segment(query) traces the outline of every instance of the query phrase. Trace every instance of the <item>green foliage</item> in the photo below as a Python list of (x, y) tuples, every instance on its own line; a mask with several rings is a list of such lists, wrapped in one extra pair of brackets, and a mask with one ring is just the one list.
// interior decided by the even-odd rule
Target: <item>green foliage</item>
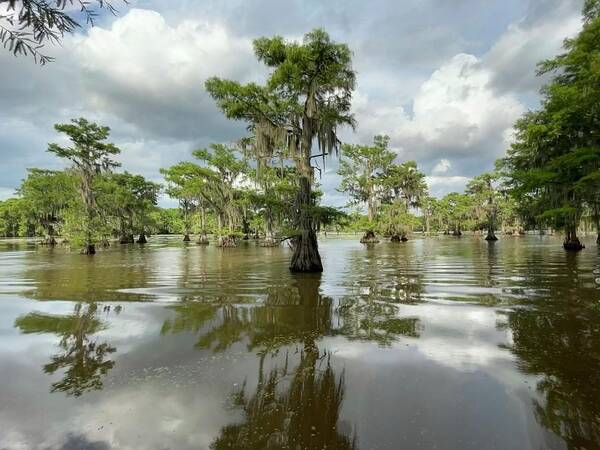
[(394, 236), (402, 235), (405, 239), (407, 235), (417, 223), (415, 216), (411, 213), (411, 209), (422, 207), (424, 199), (427, 197), (427, 185), (425, 181), (425, 175), (417, 169), (417, 164), (413, 161), (409, 161), (398, 165), (392, 164), (387, 167), (383, 177), (383, 187), (385, 190), (383, 196), (383, 200), (386, 205), (382, 224), (385, 232)]
[[(243, 85), (237, 82), (213, 77), (205, 82), (206, 89), (227, 117), (247, 122), (250, 130), (254, 135), (253, 156), (260, 166), (262, 159), (284, 154), (295, 167), (298, 190), (293, 210), (294, 214), (293, 220), (296, 233), (296, 244), (290, 268), (295, 271), (322, 271), (315, 230), (317, 223), (312, 215), (314, 203), (312, 191), (316, 170), (322, 175), (322, 168), (313, 164), (313, 159), (321, 156), (324, 165), (326, 155), (339, 152), (340, 142), (337, 135), (338, 127), (345, 125), (356, 126), (351, 110), (351, 101), (355, 83), (355, 74), (351, 67), (352, 53), (346, 45), (333, 42), (325, 31), (317, 29), (305, 35), (302, 43), (285, 41), (282, 37), (262, 38), (253, 41), (256, 58), (272, 69), (263, 87), (253, 83)], [(320, 154), (313, 155), (313, 144), (316, 139)]]
[(31, 236), (35, 231), (35, 224), (30, 223), (27, 205), (24, 199), (20, 198), (11, 198), (4, 201), (0, 201), (0, 236), (7, 237), (12, 237)]
[(106, 9), (114, 15), (117, 11), (110, 0), (95, 0), (93, 6), (90, 0), (58, 0), (50, 1), (28, 0), (0, 0), (0, 44), (16, 56), (32, 56), (35, 62), (43, 65), (55, 59), (41, 52), (46, 43), (60, 43), (65, 34), (72, 34), (82, 25), (64, 10), (68, 7), (77, 5), (85, 18), (86, 23), (93, 26), (95, 19), (101, 9)]
[(105, 142), (109, 135), (111, 129), (89, 122), (85, 118), (72, 119), (71, 124), (58, 124), (54, 126), (56, 130), (67, 135), (74, 146), (69, 147), (63, 147), (56, 144), (49, 144), (48, 151), (71, 162), (73, 171), (79, 178), (78, 190), (81, 195), (81, 202), (76, 203), (69, 215), (69, 229), (74, 241), (81, 242), (87, 252), (93, 247), (98, 238), (98, 229), (103, 225), (97, 202), (94, 181), (101, 174), (108, 173), (120, 164), (111, 158), (121, 151), (113, 144)]
[(475, 177), (468, 182), (466, 192), (471, 196), (472, 208), (472, 218), (477, 222), (476, 226), (481, 229), (484, 228), (488, 230), (488, 233), (493, 233), (497, 226), (499, 212), (501, 199), (501, 195), (496, 186), (498, 178), (498, 173), (487, 172)]
[(25, 209), (31, 222), (35, 224), (39, 233), (44, 235), (51, 240), (60, 230), (64, 223), (64, 217), (68, 208), (72, 207), (77, 201), (76, 183), (75, 176), (70, 171), (54, 171), (39, 169), (29, 169), (27, 178), (22, 183), (17, 192), (25, 202)]
[(533, 218), (538, 224), (566, 230), (568, 241), (575, 241), (577, 227), (586, 209), (597, 210), (599, 195), (593, 174), (600, 169), (600, 132), (598, 126), (600, 119), (600, 58), (600, 22), (598, 1), (588, 0), (583, 7), (584, 27), (576, 38), (566, 40), (564, 45), (565, 53), (539, 64), (539, 74), (552, 74), (552, 79), (542, 88), (543, 100), (540, 110), (525, 114), (515, 125), (516, 141), (500, 164), (510, 194)]
[(346, 193), (350, 196), (350, 205), (367, 204), (369, 222), (374, 222), (377, 216), (379, 204), (385, 184), (385, 172), (395, 158), (395, 154), (388, 150), (389, 136), (375, 136), (373, 146), (367, 146), (346, 144), (342, 146), (342, 156), (338, 173), (342, 178), (339, 190)]

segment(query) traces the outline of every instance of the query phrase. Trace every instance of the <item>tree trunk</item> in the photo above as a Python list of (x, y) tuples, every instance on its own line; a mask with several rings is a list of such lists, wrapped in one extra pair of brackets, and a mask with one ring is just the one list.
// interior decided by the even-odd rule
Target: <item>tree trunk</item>
[(265, 239), (260, 245), (264, 247), (274, 247), (280, 245), (280, 241), (275, 238), (272, 228), (272, 221), (270, 215), (268, 213), (266, 222)]
[(487, 235), (485, 238), (486, 241), (497, 241), (498, 239), (495, 234), (493, 229), (490, 225), (487, 230)]
[(596, 243), (600, 245), (600, 232), (598, 232), (597, 236)]
[(191, 238), (190, 240), (190, 237), (188, 233), (186, 233), (183, 238), (183, 242), (190, 242)]
[(92, 255), (96, 253), (95, 245), (93, 244), (88, 244), (82, 249), (82, 253), (88, 255)]
[(408, 241), (407, 233), (406, 232), (402, 232), (401, 235), (400, 239), (403, 243), (404, 242)]
[(372, 224), (375, 216), (374, 208), (375, 209), (374, 205), (374, 201), (372, 192), (369, 192), (368, 203), (368, 218), (369, 224)]
[(367, 244), (379, 243), (380, 242), (373, 231), (369, 230), (364, 233), (364, 234), (360, 241), (360, 243)]
[(205, 230), (202, 230), (200, 234), (198, 239), (197, 244), (202, 245), (209, 245), (209, 240), (207, 234)]
[[(300, 186), (297, 197), (297, 225), (299, 233), (295, 240), (294, 251), (290, 266), (291, 272), (322, 272), (323, 268), (320, 255), (318, 249), (318, 243), (312, 220), (310, 213), (311, 207), (311, 188), (309, 175), (306, 175), (307, 168), (305, 166), (303, 175), (300, 178)], [(310, 172), (310, 153), (307, 159), (304, 163), (308, 165), (308, 171)]]
[(397, 233), (393, 233), (390, 239), (391, 242), (401, 242), (401, 238), (399, 234)]
[(581, 243), (576, 234), (575, 227), (566, 230), (566, 235), (563, 244), (564, 249), (570, 251), (579, 251), (586, 247)]
[(228, 235), (226, 236), (220, 236), (218, 239), (217, 243), (217, 247), (235, 247), (237, 246), (236, 237), (233, 235)]
[(246, 214), (246, 210), (244, 207), (244, 216), (242, 219), (242, 227), (243, 239), (245, 240), (249, 240), (250, 236), (250, 225), (247, 219)]
[(138, 238), (137, 243), (142, 244), (148, 243), (146, 237), (144, 233), (141, 233)]
[(134, 235), (129, 233), (122, 235), (120, 239), (120, 244), (128, 244), (133, 243), (135, 242)]

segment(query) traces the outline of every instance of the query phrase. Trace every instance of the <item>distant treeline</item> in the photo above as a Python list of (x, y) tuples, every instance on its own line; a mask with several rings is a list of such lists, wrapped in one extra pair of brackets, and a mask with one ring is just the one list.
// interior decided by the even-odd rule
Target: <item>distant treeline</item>
[[(227, 145), (219, 143), (192, 152), (193, 159), (161, 170), (165, 184), (158, 184), (127, 172), (118, 173), (115, 157), (121, 150), (107, 141), (110, 129), (80, 118), (54, 127), (71, 141), (69, 147), (50, 143), (47, 150), (70, 164), (64, 172), (30, 168), (15, 197), (0, 203), (0, 236), (43, 236), (46, 244), (54, 244), (59, 235), (91, 255), (99, 242), (106, 246), (115, 237), (122, 243), (145, 242), (148, 234), (181, 233), (188, 242), (196, 232), (198, 244), (208, 244), (210, 233), (218, 246), (235, 246), (238, 238), (260, 238), (264, 245), (277, 245), (288, 239), (294, 250), (290, 266), (292, 271), (317, 272), (322, 270), (316, 234), (321, 231), (364, 231), (363, 242), (377, 242), (379, 233), (396, 241), (406, 241), (413, 230), (461, 235), (463, 231), (486, 231), (489, 242), (497, 239), (496, 232), (511, 234), (534, 230), (551, 229), (564, 231), (566, 250), (582, 250), (578, 230), (600, 230), (600, 0), (586, 0), (583, 12), (583, 30), (575, 37), (565, 41), (563, 54), (539, 64), (539, 73), (548, 75), (539, 110), (527, 112), (516, 124), (514, 142), (492, 172), (486, 172), (470, 180), (464, 193), (450, 193), (440, 200), (429, 196), (426, 178), (414, 161), (397, 162), (397, 154), (390, 150), (388, 136), (376, 135), (372, 145), (342, 144), (338, 137), (339, 126), (357, 127), (351, 108), (356, 75), (352, 67), (352, 53), (346, 44), (334, 42), (324, 30), (316, 29), (306, 34), (301, 42), (287, 41), (278, 36), (254, 40), (255, 55), (270, 71), (264, 86), (213, 77), (205, 81), (205, 89), (226, 117), (246, 123), (248, 134)], [(319, 204), (324, 192), (319, 185), (327, 157), (339, 155), (340, 190), (350, 199), (344, 210)], [(160, 209), (156, 202), (161, 191), (179, 202), (179, 209)]]

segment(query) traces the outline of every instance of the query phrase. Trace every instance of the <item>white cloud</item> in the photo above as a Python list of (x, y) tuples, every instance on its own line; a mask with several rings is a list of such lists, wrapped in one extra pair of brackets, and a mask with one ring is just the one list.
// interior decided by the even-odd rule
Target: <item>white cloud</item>
[[(524, 112), (525, 108), (513, 94), (498, 93), (491, 84), (493, 73), (485, 67), (480, 59), (472, 55), (458, 54), (437, 70), (422, 84), (414, 97), (412, 115), (407, 114), (403, 106), (390, 104), (384, 105), (370, 103), (367, 95), (358, 92), (355, 105), (355, 110), (360, 126), (361, 139), (379, 133), (390, 134), (400, 158), (406, 160), (414, 158), (425, 171), (430, 170), (432, 175), (428, 180), (433, 195), (440, 195), (455, 190), (462, 190), (469, 176), (479, 172), (503, 153), (509, 144), (510, 131), (516, 119)], [(452, 168), (456, 176), (440, 176), (448, 173)]]
[(445, 159), (441, 159), (434, 167), (432, 170), (432, 174), (436, 175), (443, 174), (448, 172), (452, 166), (451, 162), (449, 160)]
[(493, 72), (493, 84), (502, 91), (523, 92), (537, 92), (543, 81), (535, 76), (536, 65), (540, 61), (552, 57), (560, 51), (564, 39), (575, 35), (581, 28), (580, 9), (574, 7), (574, 2), (559, 2), (558, 5), (549, 5), (543, 16), (532, 21), (526, 18), (516, 23), (511, 24), (505, 32), (484, 57), (484, 64)]
[(409, 120), (401, 121), (394, 131), (393, 137), (400, 142), (405, 142), (419, 151), (419, 156), (426, 154), (438, 156), (468, 156), (490, 149), (481, 149), (482, 145), (504, 146), (502, 139), (504, 131), (512, 126), (516, 118), (523, 112), (524, 108), (513, 95), (497, 95), (490, 86), (491, 73), (481, 65), (481, 61), (473, 55), (458, 54), (434, 73), (421, 87), (414, 100), (414, 116)]
[[(102, 16), (105, 24), (64, 40), (63, 47), (46, 48), (57, 57), (57, 62), (41, 69), (28, 60), (1, 53), (0, 123), (19, 123), (18, 128), (0, 127), (0, 148), (5, 164), (0, 170), (4, 190), (16, 186), (29, 166), (60, 167), (60, 163), (44, 152), (47, 143), (58, 139), (51, 124), (82, 115), (112, 127), (112, 140), (123, 148), (124, 169), (159, 179), (158, 167), (185, 158), (191, 149), (216, 141), (229, 141), (245, 133), (244, 124), (226, 120), (202, 87), (206, 78), (215, 75), (242, 81), (263, 80), (268, 71), (253, 57), (251, 39), (261, 35), (299, 36), (314, 26), (324, 26), (339, 42), (348, 42), (355, 54), (359, 88), (352, 103), (359, 126), (356, 136), (344, 131), (343, 140), (370, 143), (374, 134), (389, 134), (400, 160), (415, 159), (441, 193), (458, 188), (461, 182), (456, 177), (468, 177), (492, 168), (493, 161), (509, 147), (512, 125), (530, 102), (541, 80), (534, 79), (535, 62), (558, 53), (563, 38), (574, 34), (580, 26), (579, 15), (580, 0), (531, 0), (521, 8), (505, 8), (506, 16), (489, 16), (490, 9), (504, 7), (500, 1), (485, 7), (473, 0), (462, 2), (460, 7), (440, 5), (432, 15), (418, 14), (422, 2), (414, 1), (401, 8), (384, 0), (374, 9), (359, 3), (309, 6), (305, 3), (270, 8), (271, 16), (285, 9), (285, 22), (271, 20), (258, 5), (247, 4), (242, 8), (211, 1), (190, 3), (178, 0), (166, 7), (160, 2), (144, 2), (151, 9), (131, 9), (116, 18)], [(336, 192), (329, 173), (324, 179), (325, 199), (341, 205), (344, 201)], [(349, 17), (364, 16), (362, 26), (350, 26)], [(466, 10), (471, 10), (478, 20), (464, 19)], [(486, 20), (493, 22), (492, 30), (481, 31)], [(423, 36), (422, 29), (433, 30), (430, 36)]]
[(79, 66), (84, 74), (82, 81), (87, 107), (107, 112), (136, 125), (146, 133), (176, 138), (197, 139), (208, 134), (216, 137), (225, 135), (236, 127), (226, 121), (204, 89), (203, 83), (208, 78), (215, 75), (245, 81), (256, 78), (258, 65), (253, 57), (251, 40), (238, 37), (217, 23), (205, 21), (184, 20), (175, 26), (170, 26), (159, 12), (147, 10), (134, 9), (115, 21), (109, 29), (93, 28), (87, 36), (80, 37), (74, 44)]
[(461, 176), (437, 176), (434, 175), (426, 177), (426, 182), (429, 188), (430, 195), (437, 197), (441, 197), (450, 192), (462, 192), (467, 184), (469, 177)]

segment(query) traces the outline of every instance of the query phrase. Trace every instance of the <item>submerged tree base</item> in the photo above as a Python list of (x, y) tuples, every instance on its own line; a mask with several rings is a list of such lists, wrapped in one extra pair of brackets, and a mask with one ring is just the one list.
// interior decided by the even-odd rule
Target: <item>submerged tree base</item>
[(580, 251), (586, 247), (580, 242), (581, 241), (577, 238), (566, 238), (564, 242), (563, 243), (563, 247), (565, 250), (572, 251)]
[(371, 244), (378, 243), (380, 242), (373, 231), (369, 230), (370, 231), (366, 231), (362, 238), (360, 239), (360, 243), (367, 244)]
[(281, 242), (280, 240), (273, 237), (266, 237), (260, 244), (261, 247), (276, 247), (280, 246)]
[(314, 273), (322, 272), (323, 268), (319, 252), (318, 251), (318, 245), (316, 233), (312, 230), (302, 232), (293, 242), (294, 253), (292, 259), (289, 269), (293, 272)]
[(462, 232), (459, 230), (454, 230), (452, 233), (453, 236), (458, 237), (462, 236)]
[(82, 254), (91, 255), (95, 254), (96, 252), (95, 244), (89, 244), (84, 247), (81, 252)]
[(40, 243), (40, 245), (46, 245), (53, 246), (57, 244), (57, 242), (55, 238), (53, 237), (48, 237), (38, 243)]
[(217, 243), (217, 247), (236, 247), (237, 245), (236, 237), (233, 235), (229, 235), (227, 236), (223, 236), (219, 237)]
[(140, 234), (138, 239), (136, 243), (143, 244), (147, 243), (147, 239), (144, 233)]
[(190, 242), (191, 240), (189, 234), (185, 234), (183, 238), (183, 242)]
[(495, 232), (490, 232), (488, 231), (487, 235), (485, 238), (486, 241), (491, 242), (497, 241), (498, 239), (494, 233)]
[(120, 244), (130, 244), (135, 242), (133, 234), (128, 234), (126, 235), (122, 235), (119, 240)]
[(199, 245), (209, 245), (209, 240), (206, 234), (205, 233), (201, 233), (196, 243)]

